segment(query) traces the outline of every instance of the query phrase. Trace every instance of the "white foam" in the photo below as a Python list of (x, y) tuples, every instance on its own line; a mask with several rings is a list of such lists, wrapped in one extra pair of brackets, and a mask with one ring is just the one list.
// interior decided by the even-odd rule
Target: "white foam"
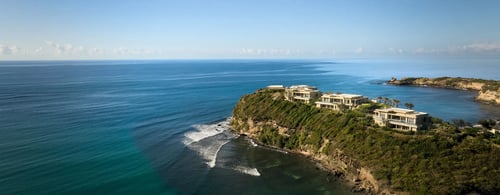
[(301, 176), (293, 174), (293, 173), (288, 172), (284, 172), (285, 174), (285, 175), (289, 176), (294, 179), (297, 180), (301, 178)]
[(207, 157), (204, 159), (211, 158), (209, 162), (207, 162), (207, 165), (211, 168), (215, 167), (217, 158), (217, 155), (220, 150), (222, 147), (223, 146), (229, 142), (231, 140), (229, 140), (225, 142), (219, 146), (213, 155), (204, 156)]
[(281, 165), (281, 162), (279, 161), (275, 161), (275, 162), (268, 164), (263, 168), (266, 169), (276, 167)]
[(236, 166), (233, 170), (239, 171), (239, 172), (253, 176), (259, 176), (261, 175), (259, 171), (255, 168), (253, 168), (242, 166)]
[(206, 161), (205, 163), (211, 168), (216, 167), (217, 156), (222, 147), (237, 136), (229, 132), (231, 117), (226, 120), (218, 123), (206, 125), (207, 124), (199, 125), (192, 125), (197, 130), (185, 133), (185, 138), (183, 142), (188, 148), (196, 152)]
[(259, 145), (255, 143), (252, 139), (248, 138), (249, 142), (251, 145), (251, 146), (256, 147)]
[(231, 118), (229, 118), (224, 121), (215, 124), (211, 124), (207, 125), (206, 124), (200, 125), (193, 125), (193, 127), (197, 130), (192, 132), (188, 132), (184, 134), (187, 139), (184, 140), (184, 144), (188, 145), (194, 142), (197, 142), (201, 140), (221, 133), (224, 131), (229, 130), (230, 126), (230, 122)]

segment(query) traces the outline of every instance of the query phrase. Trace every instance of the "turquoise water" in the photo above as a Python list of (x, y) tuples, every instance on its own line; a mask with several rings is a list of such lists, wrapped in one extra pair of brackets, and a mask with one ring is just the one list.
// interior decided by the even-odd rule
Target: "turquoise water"
[[(458, 118), (473, 121), (483, 118), (498, 118), (500, 114), (498, 107), (479, 104), (473, 101), (474, 93), (455, 90), (409, 87), (384, 86), (381, 81), (397, 75), (387, 74), (386, 62), (361, 60), (331, 62), (298, 60), (172, 60), (168, 61), (56, 61), (0, 62), (0, 193), (5, 194), (47, 194), (60, 193), (83, 194), (95, 193), (134, 194), (232, 194), (242, 192), (256, 194), (289, 193), (346, 194), (350, 192), (325, 172), (316, 169), (312, 163), (298, 156), (255, 147), (246, 139), (227, 132), (225, 121), (230, 115), (233, 106), (241, 96), (271, 84), (305, 84), (316, 85), (325, 91), (340, 91), (348, 93), (359, 93), (373, 97), (381, 95), (415, 103), (415, 108), (448, 120)], [(445, 68), (451, 64), (423, 65), (419, 68), (413, 68), (421, 62), (399, 62), (399, 69), (405, 70), (405, 66), (417, 75), (446, 75), (448, 69), (456, 76), (469, 76), (471, 72), (467, 63), (455, 65), (453, 69)], [(476, 77), (498, 79), (500, 64), (493, 61), (481, 68)]]

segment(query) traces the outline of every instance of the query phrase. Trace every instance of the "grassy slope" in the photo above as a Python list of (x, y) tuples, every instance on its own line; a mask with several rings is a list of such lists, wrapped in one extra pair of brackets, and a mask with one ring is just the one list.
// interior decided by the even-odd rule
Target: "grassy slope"
[[(344, 113), (337, 113), (327, 110), (321, 110), (309, 105), (294, 103), (271, 97), (276, 92), (264, 91), (242, 97), (233, 110), (233, 118), (245, 121), (250, 118), (256, 121), (275, 121), (281, 126), (292, 129), (284, 136), (271, 126), (265, 127), (258, 137), (261, 142), (275, 146), (294, 150), (308, 148), (318, 153), (328, 154), (337, 147), (352, 157), (360, 161), (361, 165), (370, 168), (377, 179), (397, 190), (421, 193), (450, 193), (454, 194), (475, 191), (485, 193), (493, 193), (500, 190), (500, 181), (498, 177), (500, 173), (500, 148), (492, 142), (500, 140), (492, 134), (478, 134), (476, 130), (472, 129), (460, 131), (455, 127), (446, 124), (441, 126), (441, 130), (428, 133), (424, 135), (405, 135), (374, 126), (370, 116), (360, 111), (351, 111)], [(246, 124), (232, 124), (235, 129), (244, 129)], [(331, 142), (319, 152), (319, 149), (327, 138)]]

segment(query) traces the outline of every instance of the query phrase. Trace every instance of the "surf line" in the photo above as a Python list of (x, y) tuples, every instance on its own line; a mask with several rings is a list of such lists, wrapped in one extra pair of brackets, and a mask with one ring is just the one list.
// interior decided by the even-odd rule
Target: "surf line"
[(215, 156), (214, 154), (212, 158), (208, 163), (207, 161), (207, 165), (211, 168), (214, 168), (216, 164), (217, 157), (219, 152), (223, 146), (231, 141), (232, 140), (229, 140), (225, 142), (220, 145), (217, 149), (215, 153)]
[(211, 168), (215, 167), (218, 154), (221, 149), (224, 145), (228, 143), (232, 140), (238, 136), (229, 131), (230, 126), (229, 126), (231, 118), (227, 118), (226, 120), (213, 124), (192, 125), (196, 131), (191, 131), (184, 134), (185, 138), (183, 142), (188, 148), (196, 152), (205, 160), (207, 165)]
[[(261, 175), (257, 168), (253, 168), (241, 165), (232, 166), (222, 165), (217, 165), (217, 158), (220, 151), (222, 147), (239, 136), (230, 131), (230, 122), (231, 118), (227, 118), (226, 120), (217, 123), (211, 124), (203, 124), (193, 125), (194, 131), (189, 131), (184, 134), (185, 138), (183, 142), (190, 150), (194, 151), (201, 157), (205, 160), (205, 164), (210, 168), (216, 167), (236, 171), (240, 173), (245, 174), (252, 176), (259, 176)], [(257, 144), (253, 143), (252, 145), (256, 146)]]

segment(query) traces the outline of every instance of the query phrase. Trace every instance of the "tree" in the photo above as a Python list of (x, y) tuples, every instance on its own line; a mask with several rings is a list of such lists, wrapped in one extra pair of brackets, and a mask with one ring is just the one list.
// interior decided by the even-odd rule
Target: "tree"
[(393, 105), (394, 107), (398, 107), (400, 103), (400, 100), (394, 99), (392, 99)]
[(384, 97), (383, 98), (383, 102), (385, 105), (389, 105), (387, 104), (389, 100), (389, 98), (385, 97)]
[(382, 103), (383, 97), (381, 96), (379, 96), (377, 97), (378, 103)]
[(488, 120), (482, 119), (478, 121), (478, 124), (482, 125), (483, 127), (487, 129), (491, 129), (494, 125), (495, 127), (496, 121), (494, 120), (490, 120), (492, 119)]
[(410, 102), (408, 102), (404, 104), (407, 109), (413, 109), (414, 108), (414, 104)]

